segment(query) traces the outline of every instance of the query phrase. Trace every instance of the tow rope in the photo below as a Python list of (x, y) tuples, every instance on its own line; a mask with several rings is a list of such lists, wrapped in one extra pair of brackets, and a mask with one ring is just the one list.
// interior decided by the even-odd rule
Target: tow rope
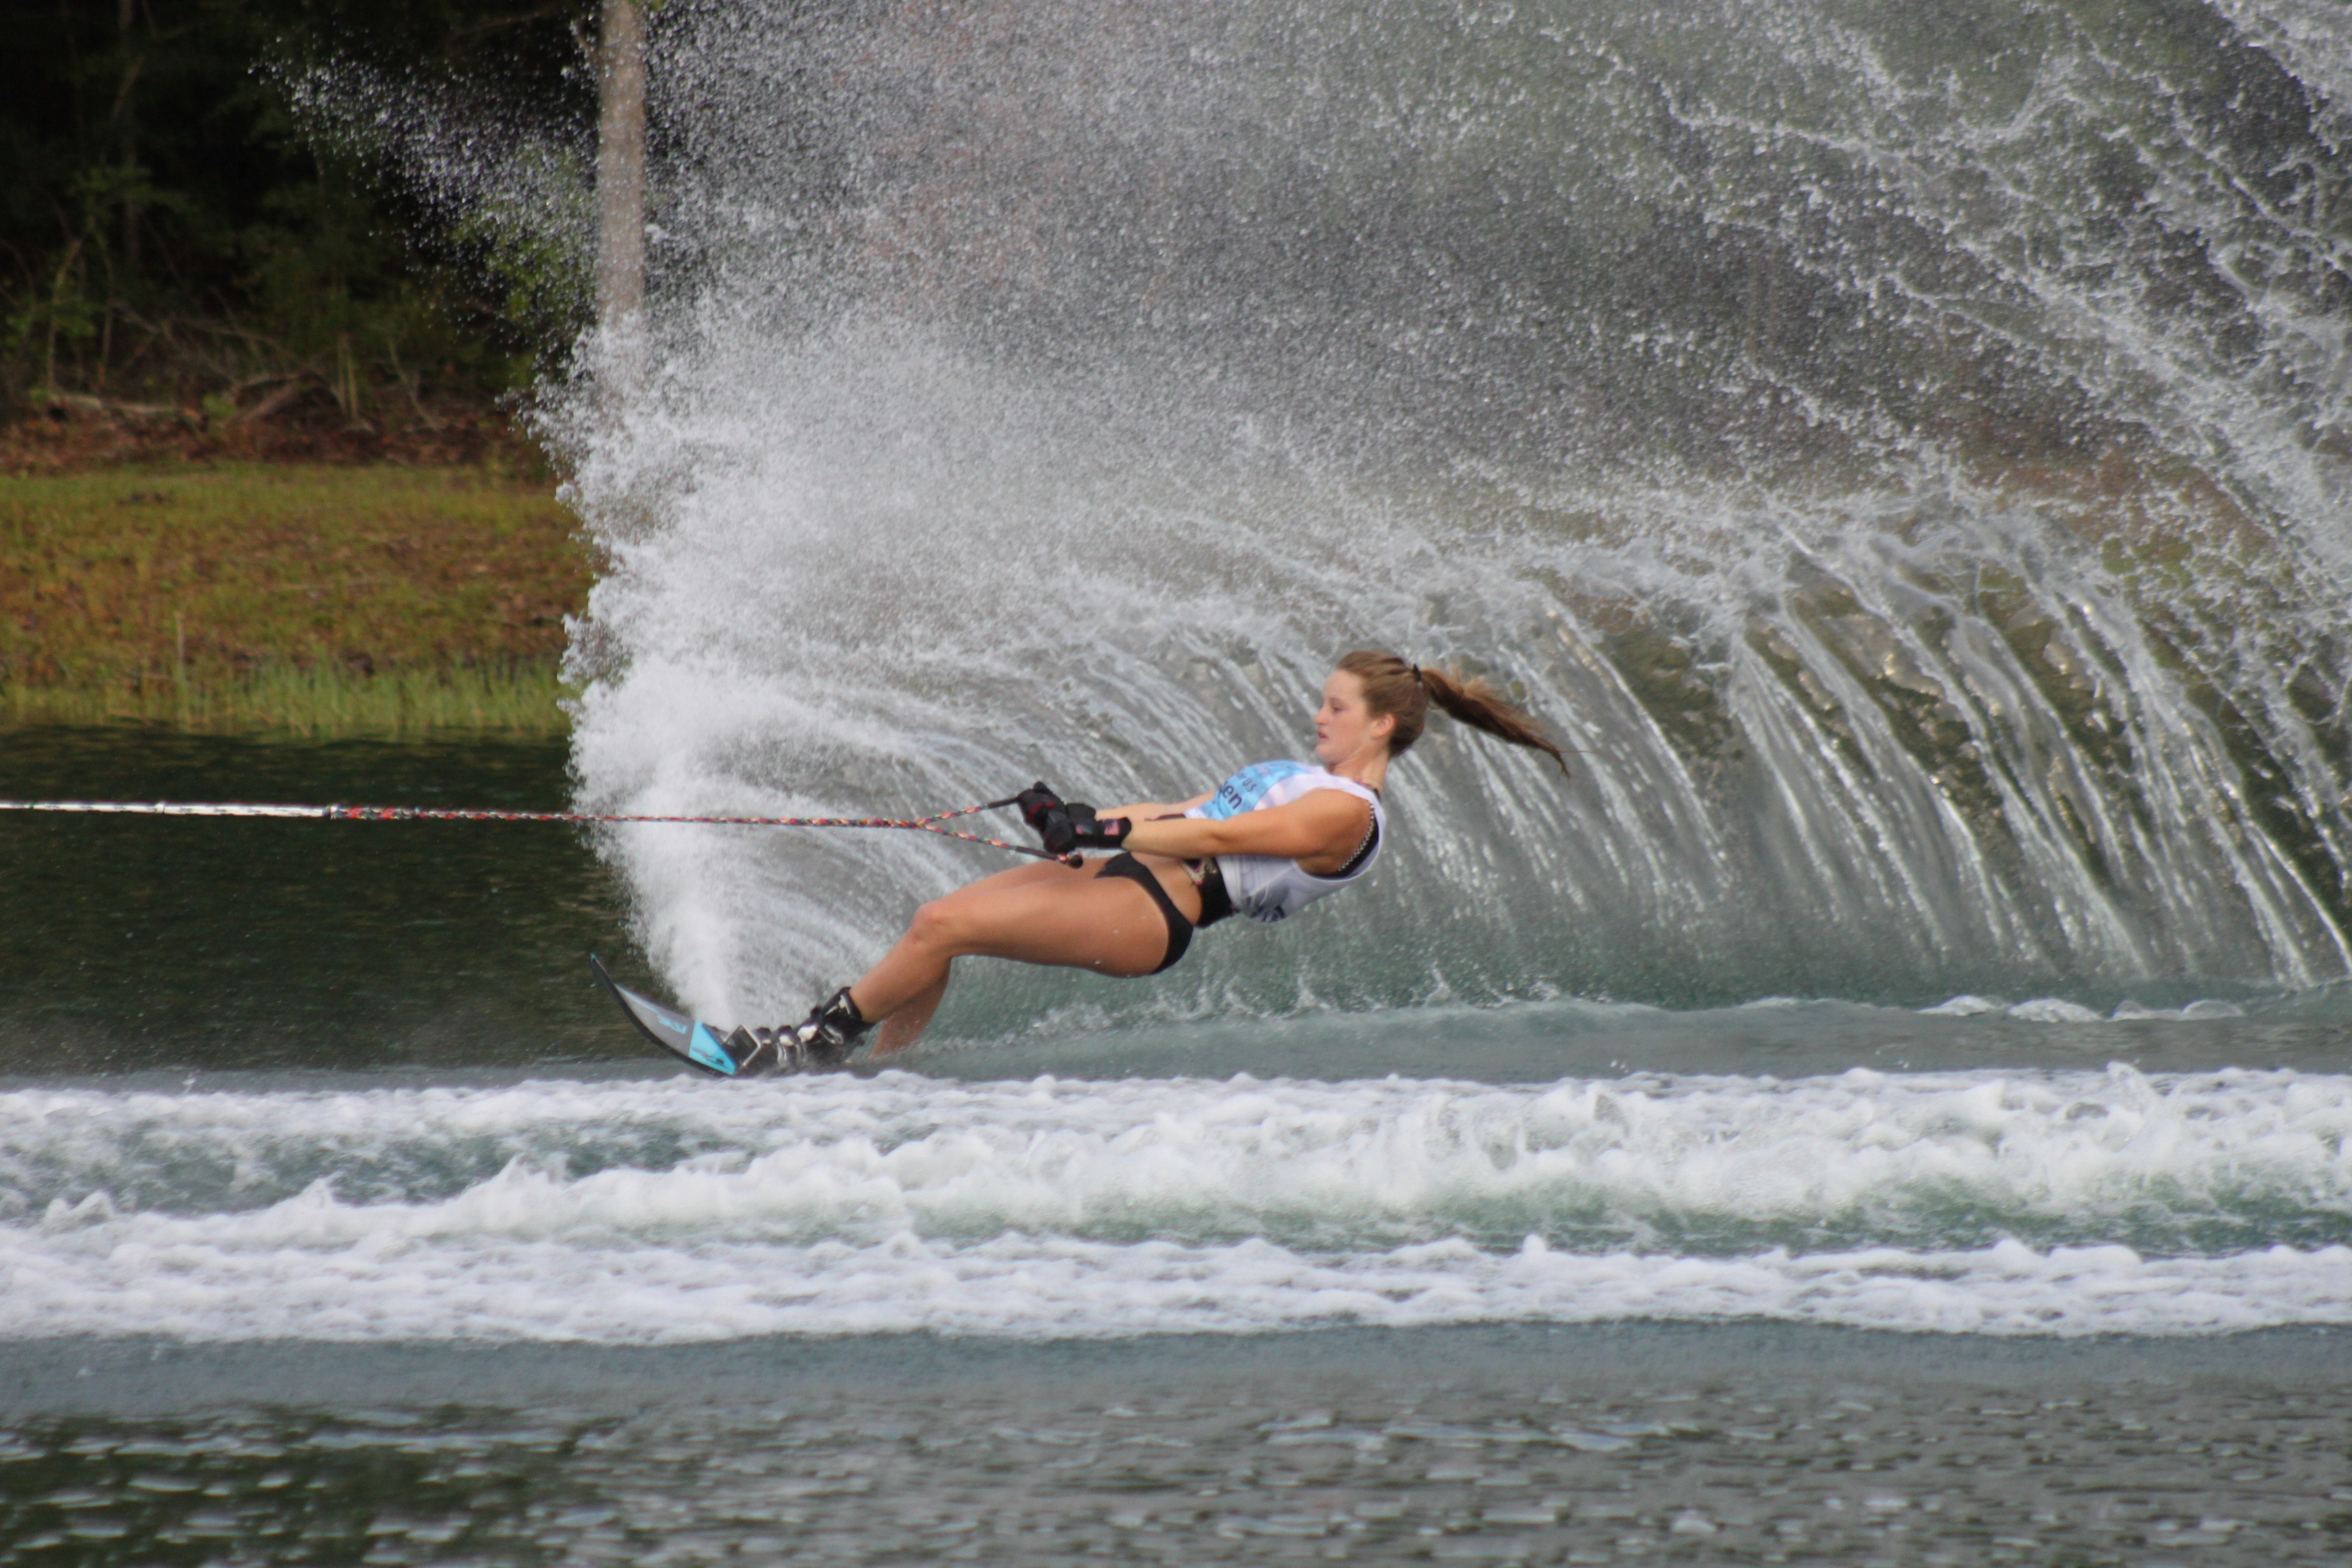
[(1057, 857), (1044, 849), (939, 826), (951, 820), (1017, 804), (1017, 796), (909, 819), (828, 817), (609, 814), (394, 805), (227, 803), (0, 800), (0, 811), (185, 816), (299, 818), (349, 821), (481, 821), (585, 824), (680, 824), (919, 831), (1040, 858), (1076, 864), (1079, 857)]

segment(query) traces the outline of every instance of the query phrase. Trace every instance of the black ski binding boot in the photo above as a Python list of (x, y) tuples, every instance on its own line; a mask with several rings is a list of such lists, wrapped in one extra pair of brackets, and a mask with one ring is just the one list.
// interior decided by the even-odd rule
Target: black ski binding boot
[(803, 1023), (789, 1030), (776, 1032), (778, 1050), (791, 1053), (793, 1071), (828, 1071), (845, 1065), (869, 1026), (857, 1008), (846, 986), (814, 1009)]
[(722, 1044), (737, 1064), (735, 1076), (749, 1077), (833, 1069), (844, 1066), (869, 1026), (858, 1012), (846, 986), (814, 1010), (802, 1025), (782, 1028), (736, 1028)]

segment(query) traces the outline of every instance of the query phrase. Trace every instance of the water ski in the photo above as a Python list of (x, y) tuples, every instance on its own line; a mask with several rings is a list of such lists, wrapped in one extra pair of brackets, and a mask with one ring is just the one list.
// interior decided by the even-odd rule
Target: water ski
[(700, 1070), (720, 1077), (737, 1077), (757, 1044), (749, 1032), (740, 1026), (723, 1038), (717, 1030), (686, 1014), (668, 1008), (618, 984), (595, 954), (589, 955), (593, 972), (639, 1030), (656, 1044)]

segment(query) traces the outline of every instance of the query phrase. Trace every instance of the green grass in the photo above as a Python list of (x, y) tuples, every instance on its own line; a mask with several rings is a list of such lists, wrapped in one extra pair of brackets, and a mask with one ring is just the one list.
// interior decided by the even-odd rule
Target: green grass
[(409, 738), (454, 730), (541, 734), (562, 732), (569, 721), (560, 704), (566, 694), (552, 661), (517, 664), (503, 669), (403, 670), (366, 677), (333, 665), (273, 668), (215, 684), (89, 688), (12, 685), (0, 691), (0, 725), (142, 722), (191, 731), (262, 731), (310, 737), (372, 736)]
[(581, 609), (593, 570), (588, 554), (549, 489), (484, 469), (228, 465), (0, 479), (0, 722), (92, 722), (129, 720), (185, 727), (285, 730), (308, 734), (410, 734), (453, 727), (551, 732), (565, 725), (556, 667), (565, 640), (563, 617)]

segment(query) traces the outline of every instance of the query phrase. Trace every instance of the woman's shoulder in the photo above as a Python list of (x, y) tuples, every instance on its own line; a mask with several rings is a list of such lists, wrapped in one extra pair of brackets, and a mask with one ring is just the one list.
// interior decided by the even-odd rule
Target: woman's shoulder
[(1296, 777), (1323, 772), (1318, 765), (1291, 759), (1272, 759), (1248, 764), (1231, 774), (1225, 782), (1245, 787), (1251, 784), (1267, 786)]
[(1234, 787), (1237, 809), (1287, 805), (1319, 790), (1334, 790), (1355, 795), (1379, 808), (1379, 792), (1316, 764), (1286, 760), (1256, 763), (1234, 775), (1220, 789), (1217, 799), (1225, 800), (1225, 788)]
[(1284, 759), (1276, 759), (1251, 764), (1229, 775), (1202, 805), (1187, 815), (1213, 818), (1226, 818), (1267, 805), (1284, 804), (1313, 785), (1299, 783), (1307, 776), (1322, 771), (1307, 763)]

